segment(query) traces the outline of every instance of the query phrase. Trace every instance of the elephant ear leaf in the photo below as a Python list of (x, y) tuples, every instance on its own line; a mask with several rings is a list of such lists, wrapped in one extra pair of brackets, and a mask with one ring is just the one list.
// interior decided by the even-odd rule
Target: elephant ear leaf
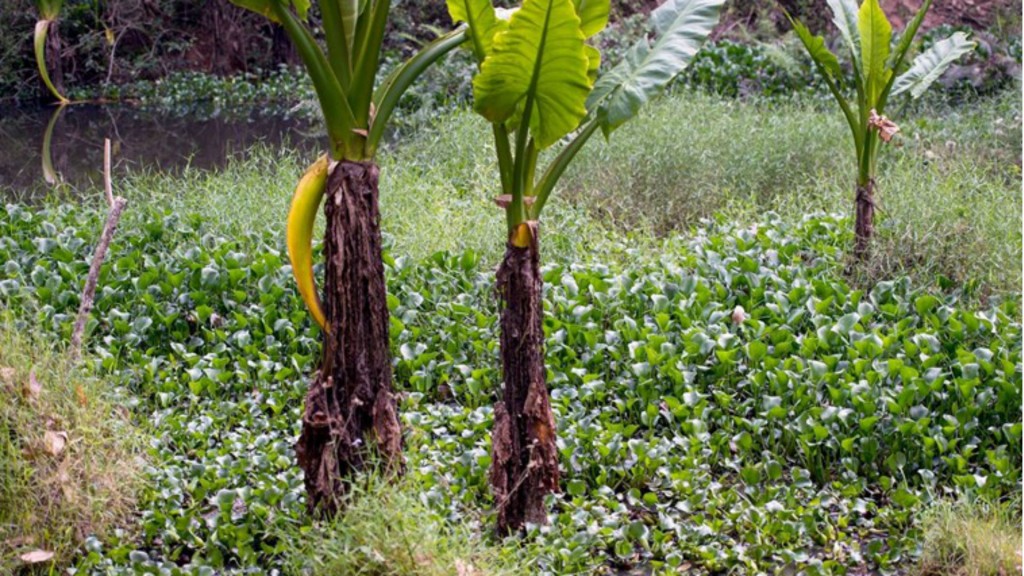
[(856, 0), (827, 0), (829, 6), (833, 14), (833, 22), (849, 49), (854, 60), (859, 59), (860, 47), (860, 33), (858, 29), (858, 5)]
[(837, 56), (828, 49), (823, 36), (813, 36), (807, 28), (799, 21), (787, 15), (797, 35), (814, 61), (820, 68), (823, 73), (836, 80), (840, 80), (842, 76), (842, 71)]
[(528, 118), (530, 131), (539, 149), (546, 148), (576, 128), (587, 113), (584, 104), (592, 86), (588, 76), (589, 61), (579, 20), (571, 0), (526, 0), (520, 9), (511, 16), (508, 29), (495, 37), (492, 51), (483, 62), (480, 72), (474, 80), (474, 108), (492, 123), (504, 122), (519, 112)]
[(919, 98), (935, 80), (939, 78), (947, 68), (962, 56), (972, 51), (976, 46), (974, 42), (970, 41), (965, 33), (957, 32), (950, 37), (934, 44), (931, 48), (917, 56), (909, 69), (895, 80), (893, 87), (893, 96), (909, 91), (914, 98)]
[(865, 94), (869, 108), (876, 107), (893, 72), (886, 65), (889, 59), (892, 28), (880, 5), (878, 0), (865, 0), (859, 9), (858, 22), (860, 34), (862, 71), (865, 81)]
[(608, 24), (610, 12), (610, 0), (573, 0), (576, 12), (581, 21), (581, 30), (586, 38), (590, 38), (605, 28)]
[(637, 114), (642, 105), (658, 94), (679, 74), (685, 69), (702, 46), (719, 19), (720, 10), (724, 0), (668, 0), (652, 12), (651, 16), (657, 37), (652, 44), (644, 37), (629, 50), (621, 63), (598, 80), (587, 102), (588, 109), (598, 111), (602, 129), (606, 136)]
[(463, 22), (468, 26), (473, 51), (478, 61), (482, 62), (491, 51), (496, 34), (506, 28), (508, 24), (505, 20), (499, 19), (490, 0), (448, 0), (447, 5), (450, 16), (454, 22)]

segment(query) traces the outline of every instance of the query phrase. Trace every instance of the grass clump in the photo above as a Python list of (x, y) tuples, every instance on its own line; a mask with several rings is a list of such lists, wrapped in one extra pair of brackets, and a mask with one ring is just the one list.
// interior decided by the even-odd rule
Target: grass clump
[(997, 506), (978, 500), (972, 501), (964, 499), (956, 502), (944, 501), (937, 502), (922, 515), (921, 526), (923, 533), (921, 558), (916, 573), (921, 576), (1002, 576), (1022, 573), (1020, 517)]
[(106, 383), (69, 366), (61, 354), (37, 338), (26, 336), (8, 324), (0, 324), (0, 572), (7, 573), (25, 565), (20, 557), (35, 551), (40, 559), (52, 552), (52, 558), (36, 565), (64, 564), (85, 538), (110, 536), (115, 528), (124, 524), (134, 509), (135, 493), (140, 476), (139, 437), (127, 419), (128, 413), (118, 408)]
[(480, 524), (453, 524), (445, 520), (436, 510), (424, 505), (417, 485), (407, 478), (391, 484), (376, 473), (362, 476), (348, 496), (343, 511), (332, 520), (303, 530), (304, 534), (290, 538), (297, 545), (289, 555), (285, 573), (312, 576), (329, 576), (341, 574), (356, 576), (500, 576), (521, 573), (510, 553), (487, 543), (482, 537)]

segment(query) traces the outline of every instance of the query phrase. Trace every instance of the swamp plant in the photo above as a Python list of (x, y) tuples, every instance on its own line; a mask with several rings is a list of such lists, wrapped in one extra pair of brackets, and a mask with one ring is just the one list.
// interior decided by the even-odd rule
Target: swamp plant
[[(389, 344), (389, 320), (382, 254), (378, 197), (378, 168), (374, 159), (389, 119), (401, 95), (426, 68), (464, 41), (466, 32), (458, 30), (436, 39), (378, 83), (381, 51), (391, 0), (322, 0), (319, 4), (327, 53), (320, 48), (305, 21), (310, 5), (309, 0), (232, 0), (281, 24), (295, 45), (312, 80), (326, 125), (330, 151), (311, 166), (296, 188), (288, 220), (288, 251), (302, 298), (322, 330), (323, 352), (319, 369), (307, 393), (301, 433), (296, 451), (304, 475), (309, 507), (332, 513), (349, 474), (365, 466), (370, 446), (390, 470), (401, 468), (401, 434), (393, 388)], [(322, 306), (314, 284), (311, 243), (315, 216), (326, 194), (326, 208), (324, 301)]]
[[(654, 39), (642, 38), (611, 71), (599, 78), (600, 52), (586, 41), (608, 24), (609, 0), (526, 0), (515, 12), (499, 14), (488, 0), (448, 0), (452, 20), (468, 23), (471, 48), (480, 68), (473, 82), (475, 110), (491, 122), (498, 159), (502, 193), (495, 200), (505, 210), (507, 226), (506, 252), (495, 276), (501, 304), (501, 351), (504, 385), (501, 401), (496, 404), (492, 437), (491, 484), (498, 510), (498, 531), (505, 534), (529, 523), (546, 523), (545, 497), (560, 488), (555, 426), (546, 380), (543, 352), (542, 276), (540, 269), (540, 216), (561, 175), (592, 135), (600, 129), (606, 136), (638, 113), (640, 107), (683, 71), (717, 23), (723, 0), (669, 0), (651, 13)], [(538, 172), (539, 153), (568, 138), (545, 170)]]
[[(786, 13), (797, 34), (845, 116), (853, 137), (857, 163), (855, 214), (855, 256), (862, 260), (867, 257), (874, 226), (875, 199), (878, 149), (881, 143), (888, 142), (900, 128), (883, 114), (890, 97), (909, 92), (914, 99), (920, 97), (934, 81), (961, 56), (973, 50), (975, 46), (963, 32), (956, 32), (917, 56), (909, 66), (905, 64), (913, 46), (913, 40), (933, 1), (926, 0), (893, 47), (892, 27), (877, 0), (866, 0), (858, 7), (856, 0), (828, 0), (835, 24), (849, 53), (853, 73), (845, 74), (837, 57), (827, 46), (823, 36), (813, 36), (801, 22)], [(856, 99), (851, 103), (846, 95), (850, 88), (855, 89)]]

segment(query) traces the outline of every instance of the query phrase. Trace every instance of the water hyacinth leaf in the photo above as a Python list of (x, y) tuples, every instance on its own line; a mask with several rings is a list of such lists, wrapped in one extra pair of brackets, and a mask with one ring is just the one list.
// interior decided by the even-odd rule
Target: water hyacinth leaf
[(491, 122), (500, 123), (512, 117), (521, 108), (529, 117), (529, 127), (539, 149), (549, 147), (577, 127), (586, 114), (585, 102), (591, 87), (587, 74), (588, 62), (583, 36), (571, 0), (526, 0), (521, 9), (513, 14), (507, 30), (496, 35), (492, 53), (487, 57), (474, 81), (474, 105), (476, 110)]
[(975, 43), (969, 40), (967, 34), (962, 32), (957, 32), (948, 38), (936, 43), (928, 50), (916, 57), (911, 67), (896, 79), (893, 85), (893, 96), (909, 91), (914, 99), (919, 98), (956, 60), (975, 49)]
[(720, 10), (724, 0), (669, 0), (653, 11), (651, 16), (658, 37), (652, 45), (644, 37), (630, 49), (621, 63), (598, 80), (587, 102), (587, 109), (598, 109), (602, 129), (606, 135), (636, 115), (642, 105), (662, 91), (669, 82), (685, 69), (702, 46), (719, 19)]
[(859, 11), (858, 18), (861, 46), (862, 72), (865, 79), (865, 95), (869, 108), (877, 105), (892, 73), (887, 67), (890, 51), (892, 28), (880, 5), (878, 0), (864, 0)]

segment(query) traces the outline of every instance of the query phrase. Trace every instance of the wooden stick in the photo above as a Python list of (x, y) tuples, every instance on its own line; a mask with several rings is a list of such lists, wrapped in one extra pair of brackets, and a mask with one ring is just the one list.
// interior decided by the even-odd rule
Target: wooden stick
[(86, 323), (93, 306), (95, 294), (101, 268), (127, 200), (119, 196), (115, 198), (113, 194), (111, 180), (111, 145), (110, 140), (106, 138), (104, 152), (104, 186), (110, 209), (99, 242), (96, 247), (82, 296), (81, 302), (71, 339), (71, 360), (77, 360), (79, 356)]

